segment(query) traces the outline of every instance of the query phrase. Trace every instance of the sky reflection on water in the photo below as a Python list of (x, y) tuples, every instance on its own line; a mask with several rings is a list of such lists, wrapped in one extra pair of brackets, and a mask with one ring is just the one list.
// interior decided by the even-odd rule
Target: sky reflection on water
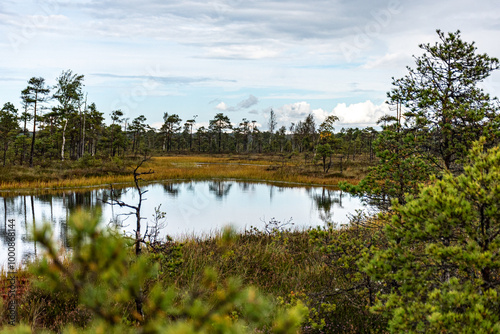
[[(313, 226), (324, 226), (326, 222), (347, 223), (349, 214), (353, 214), (358, 209), (369, 210), (359, 198), (325, 187), (294, 187), (284, 184), (273, 184), (219, 180), (206, 181), (163, 182), (146, 185), (142, 188), (148, 191), (142, 204), (143, 232), (147, 223), (152, 224), (155, 208), (161, 205), (160, 210), (166, 212), (166, 226), (162, 231), (161, 236), (169, 235), (175, 238), (208, 235), (230, 224), (241, 231), (254, 227), (261, 229), (273, 218), (282, 222), (291, 221), (296, 228), (305, 228)], [(126, 215), (131, 209), (111, 206), (102, 202), (110, 199), (110, 189), (96, 189), (83, 192), (66, 191), (55, 195), (22, 195), (11, 197), (1, 197), (0, 212), (4, 224), (0, 224), (0, 265), (5, 265), (7, 261), (6, 226), (9, 219), (14, 219), (16, 226), (17, 262), (40, 254), (40, 247), (30, 240), (29, 234), (33, 226), (40, 226), (45, 222), (50, 222), (54, 231), (54, 235), (64, 247), (68, 247), (67, 228), (66, 222), (71, 212), (79, 207), (101, 209), (102, 213), (102, 224), (118, 223), (122, 225), (121, 229), (131, 233), (135, 227), (135, 217)], [(137, 205), (138, 195), (134, 188), (116, 190), (120, 200), (133, 205)]]

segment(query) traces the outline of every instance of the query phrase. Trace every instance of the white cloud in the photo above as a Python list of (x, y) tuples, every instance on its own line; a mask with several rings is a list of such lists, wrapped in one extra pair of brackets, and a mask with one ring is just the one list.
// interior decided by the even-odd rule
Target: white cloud
[(268, 48), (262, 46), (254, 45), (230, 45), (232, 46), (219, 47), (215, 47), (209, 48), (208, 53), (202, 57), (210, 58), (225, 59), (258, 59), (271, 58), (275, 57), (279, 55), (279, 51)]
[[(278, 123), (278, 127), (285, 125), (287, 128), (293, 123), (297, 123), (300, 121), (304, 121), (307, 116), (312, 113), (314, 117), (316, 122), (321, 122), (328, 116), (326, 111), (320, 108), (318, 109), (312, 109), (310, 104), (306, 101), (302, 101), (283, 105), (285, 106), (275, 109), (276, 116)], [(269, 111), (264, 112), (264, 118), (269, 119)]]
[(224, 102), (220, 102), (215, 108), (218, 110), (223, 111), (227, 110), (227, 106)]
[(311, 112), (311, 108), (309, 103), (304, 101), (300, 102), (296, 102), (291, 104), (287, 104), (277, 110), (278, 121), (285, 122), (296, 122), (303, 119)]
[(162, 127), (164, 123), (162, 122), (155, 122), (149, 125), (152, 126), (150, 127), (157, 129), (155, 130), (159, 130)]
[(369, 100), (365, 101), (365, 102), (347, 105), (344, 103), (340, 103), (333, 109), (332, 114), (339, 117), (339, 123), (351, 126), (375, 126), (378, 119), (383, 115), (391, 113), (389, 107), (385, 102), (380, 105), (375, 105)]
[[(287, 104), (274, 110), (276, 114), (279, 127), (283, 125), (289, 127), (291, 123), (297, 123), (304, 120), (309, 114), (313, 115), (317, 127), (329, 116), (334, 115), (339, 116), (338, 127), (358, 127), (375, 126), (378, 119), (382, 116), (391, 112), (388, 105), (385, 103), (378, 105), (373, 104), (370, 100), (364, 102), (348, 105), (344, 103), (340, 103), (329, 112), (321, 108), (313, 109), (309, 103), (305, 101), (297, 102), (291, 104)], [(265, 110), (264, 115), (266, 122), (269, 118), (269, 110)]]
[(404, 68), (408, 64), (412, 63), (412, 59), (407, 54), (399, 53), (388, 53), (381, 57), (366, 62), (362, 67), (363, 69), (386, 68), (392, 68), (397, 67)]

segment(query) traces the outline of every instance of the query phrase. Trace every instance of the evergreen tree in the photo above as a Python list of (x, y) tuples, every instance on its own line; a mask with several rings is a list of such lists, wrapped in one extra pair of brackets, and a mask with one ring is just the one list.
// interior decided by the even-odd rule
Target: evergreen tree
[(134, 119), (133, 120), (129, 128), (133, 133), (133, 140), (132, 151), (136, 154), (138, 149), (139, 151), (140, 145), (140, 141), (141, 137), (140, 134), (144, 133), (146, 130), (146, 118), (144, 115), (140, 115)]
[(371, 167), (366, 177), (361, 180), (358, 185), (353, 186), (342, 183), (341, 188), (350, 192), (365, 195), (374, 204), (383, 209), (388, 209), (393, 199), (402, 204), (406, 203), (406, 198), (407, 194), (417, 194), (419, 184), (427, 181), (434, 170), (428, 164), (421, 156), (415, 154), (416, 141), (417, 139), (412, 132), (401, 128), (399, 121), (395, 117), (386, 116), (378, 121), (384, 123), (382, 131), (374, 143), (376, 155), (379, 159), (379, 163), (375, 166)]
[(469, 164), (462, 175), (455, 176), (449, 171), (445, 172), (443, 178), (422, 189), (416, 199), (410, 198), (406, 206), (393, 202), (395, 213), (385, 228), (385, 236), (388, 240), (387, 249), (378, 250), (375, 254), (365, 258), (365, 271), (376, 281), (392, 282), (393, 289), (380, 297), (376, 310), (381, 311), (390, 316), (389, 327), (390, 332), (427, 333), (449, 332), (454, 333), (495, 333), (500, 331), (500, 253), (500, 148), (496, 147), (485, 152), (483, 148), (484, 138), (481, 143), (476, 143), (469, 155)]
[(3, 165), (5, 168), (7, 157), (7, 152), (11, 143), (13, 143), (20, 130), (17, 120), (17, 110), (11, 102), (6, 102), (0, 112), (0, 141), (3, 152)]
[(484, 136), (490, 146), (500, 135), (500, 116), (497, 103), (477, 85), (500, 66), (497, 58), (490, 57), (486, 54), (478, 54), (473, 43), (463, 42), (459, 32), (445, 34), (437, 29), (440, 41), (434, 45), (426, 44), (419, 45), (426, 52), (416, 59), (416, 69), (408, 68), (409, 74), (402, 78), (393, 81), (394, 88), (387, 94), (392, 104), (400, 104), (404, 107), (405, 127), (411, 130), (414, 136), (420, 137), (415, 151), (429, 163), (439, 168), (457, 172), (461, 170), (461, 162), (473, 142)]
[(33, 167), (33, 159), (35, 142), (36, 132), (37, 113), (37, 109), (43, 102), (47, 101), (47, 94), (49, 94), (50, 90), (45, 84), (45, 79), (41, 77), (32, 77), (28, 82), (27, 88), (22, 91), (21, 98), (28, 103), (34, 105), (33, 110), (33, 128), (29, 163), (30, 167)]
[(231, 129), (232, 127), (231, 123), (228, 117), (222, 113), (218, 113), (214, 118), (215, 119), (210, 120), (209, 127), (211, 131), (217, 134), (218, 142), (218, 151), (221, 152), (222, 146), (222, 135), (223, 131), (227, 129)]
[(123, 143), (123, 135), (121, 127), (119, 124), (115, 124), (121, 122), (121, 118), (123, 115), (123, 111), (119, 110), (114, 110), (111, 114), (112, 123), (109, 127), (108, 130), (110, 134), (110, 138), (109, 143), (110, 147), (109, 152), (110, 150), (110, 155), (114, 157), (119, 146), (122, 141)]
[(167, 151), (172, 151), (172, 144), (174, 135), (178, 132), (181, 128), (180, 124), (182, 120), (177, 114), (173, 114), (169, 115), (168, 113), (164, 113), (163, 120), (164, 118), (164, 123), (161, 128), (161, 131), (164, 135), (163, 146), (163, 150), (167, 149)]
[[(333, 133), (334, 129), (333, 124), (340, 119), (334, 115), (330, 115), (321, 124), (319, 128), (319, 136), (318, 145), (315, 146), (316, 152), (316, 159), (322, 159), (323, 171), (325, 174), (329, 171), (332, 162), (331, 157), (334, 152), (332, 147), (335, 142), (335, 138)], [(326, 162), (327, 158), (329, 159), (328, 163)]]

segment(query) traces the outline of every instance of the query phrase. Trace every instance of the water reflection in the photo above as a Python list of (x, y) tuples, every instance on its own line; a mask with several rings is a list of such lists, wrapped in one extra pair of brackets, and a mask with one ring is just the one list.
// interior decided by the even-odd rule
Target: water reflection
[[(327, 222), (348, 222), (346, 215), (364, 207), (360, 199), (326, 187), (292, 187), (285, 184), (269, 184), (220, 180), (205, 181), (165, 182), (145, 185), (142, 189), (148, 191), (142, 204), (143, 227), (150, 224), (154, 209), (161, 205), (161, 210), (166, 212), (166, 225), (162, 237), (168, 234), (176, 239), (191, 235), (204, 236), (231, 223), (240, 230), (254, 226), (262, 229), (266, 221), (274, 217), (277, 221), (288, 221), (291, 216), (296, 228), (323, 225)], [(6, 262), (6, 233), (8, 220), (13, 218), (16, 222), (18, 261), (38, 255), (40, 251), (39, 246), (30, 240), (30, 231), (36, 226), (40, 227), (45, 221), (50, 223), (57, 239), (63, 247), (68, 247), (68, 218), (73, 210), (79, 207), (102, 210), (102, 225), (110, 223), (131, 234), (135, 225), (125, 218), (131, 212), (130, 208), (109, 205), (104, 203), (117, 199), (132, 205), (137, 205), (138, 198), (136, 188), (125, 189), (115, 188), (113, 192), (108, 189), (97, 189), (86, 191), (67, 191), (50, 195), (25, 195), (1, 197), (0, 216), (4, 220), (0, 224), (0, 267)]]
[(218, 180), (214, 181), (211, 181), (209, 185), (209, 191), (216, 195), (217, 200), (220, 200), (227, 196), (228, 196), (230, 190), (233, 185), (234, 182), (228, 181), (223, 181)]
[(333, 222), (333, 218), (334, 208), (336, 204), (339, 208), (343, 208), (342, 203), (343, 191), (336, 191), (326, 188), (322, 188), (321, 193), (317, 194), (318, 193), (312, 194), (312, 198), (317, 208), (318, 208), (321, 220), (326, 223)]
[(177, 183), (164, 183), (163, 186), (163, 188), (165, 192), (173, 197), (176, 197), (179, 193), (180, 189)]
[[(243, 181), (238, 183), (238, 186), (241, 191), (246, 192), (254, 191), (255, 189), (255, 183), (247, 182)], [(271, 184), (270, 186), (272, 186)]]

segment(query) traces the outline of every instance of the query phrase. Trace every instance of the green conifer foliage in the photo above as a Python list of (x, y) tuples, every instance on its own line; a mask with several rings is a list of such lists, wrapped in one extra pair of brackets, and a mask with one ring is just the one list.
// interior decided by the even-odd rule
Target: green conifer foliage
[(441, 180), (433, 179), (433, 184), (422, 188), (417, 199), (410, 198), (406, 205), (394, 204), (395, 213), (384, 231), (388, 241), (387, 249), (377, 251), (372, 258), (365, 257), (365, 271), (376, 281), (393, 282), (394, 287), (390, 293), (381, 295), (375, 310), (383, 312), (390, 317), (389, 328), (390, 332), (429, 333), (447, 332), (452, 333), (500, 333), (500, 300), (498, 296), (500, 285), (500, 148), (496, 147), (485, 152), (483, 148), (484, 140), (475, 144), (469, 156), (469, 165), (464, 168), (464, 173), (458, 176), (446, 172)]
[(388, 209), (392, 199), (396, 199), (399, 204), (405, 204), (407, 194), (418, 194), (418, 185), (429, 180), (431, 173), (435, 170), (419, 155), (415, 153), (415, 149), (418, 145), (419, 139), (409, 130), (401, 127), (395, 118), (389, 117), (382, 120), (385, 122), (392, 122), (383, 126), (383, 130), (374, 143), (376, 155), (379, 159), (379, 164), (371, 168), (366, 177), (356, 186), (341, 184), (341, 188), (350, 192), (364, 195), (368, 198), (375, 204), (384, 209)]

